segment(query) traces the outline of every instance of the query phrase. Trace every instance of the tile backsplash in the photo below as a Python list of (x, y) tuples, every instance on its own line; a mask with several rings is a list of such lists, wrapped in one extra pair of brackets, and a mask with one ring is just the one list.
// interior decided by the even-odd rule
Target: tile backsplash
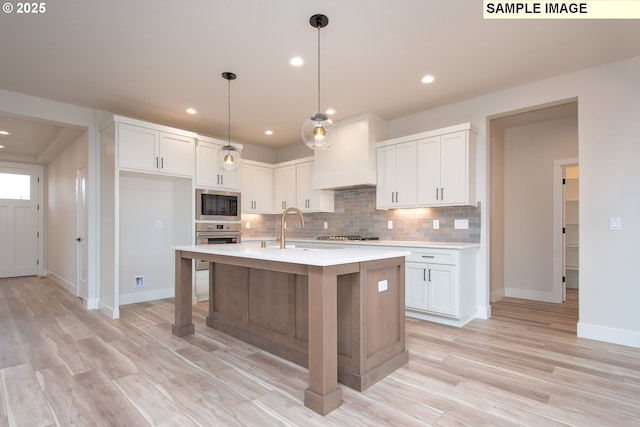
[[(301, 228), (299, 217), (293, 214), (288, 216), (287, 225), (287, 236), (314, 239), (319, 236), (342, 235), (359, 235), (365, 237), (378, 237), (382, 240), (403, 240), (441, 242), (480, 243), (480, 206), (451, 207), (384, 210), (376, 210), (376, 187), (367, 188), (335, 190), (335, 213), (304, 213), (305, 228)], [(242, 214), (242, 229), (243, 237), (265, 237), (279, 235), (280, 215)], [(467, 219), (469, 229), (454, 229), (455, 219)], [(439, 220), (440, 229), (433, 229), (433, 220)], [(393, 229), (387, 229), (388, 221), (392, 221)], [(246, 222), (250, 223), (250, 229), (246, 229)], [(329, 228), (323, 228), (325, 221)]]

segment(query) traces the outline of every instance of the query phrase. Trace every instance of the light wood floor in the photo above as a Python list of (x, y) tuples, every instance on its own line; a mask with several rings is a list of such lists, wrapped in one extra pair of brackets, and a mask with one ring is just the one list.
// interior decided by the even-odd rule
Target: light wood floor
[(80, 302), (47, 278), (0, 279), (0, 426), (140, 426), (151, 425), (176, 426), (378, 426), (460, 425), (483, 426), (523, 425), (542, 426), (567, 425), (587, 426), (596, 425), (630, 426), (640, 424), (640, 350), (576, 338), (577, 295), (570, 292), (567, 304), (559, 305), (505, 299), (493, 305), (492, 320), (475, 320), (463, 328), (455, 328), (407, 319), (407, 341), (410, 363), (361, 394), (342, 386), (344, 404), (325, 418), (303, 407), (306, 370), (204, 326), (205, 302), (195, 307), (196, 335), (180, 339), (170, 334), (173, 317), (172, 299), (122, 306), (120, 321), (111, 320), (97, 311), (84, 311)]

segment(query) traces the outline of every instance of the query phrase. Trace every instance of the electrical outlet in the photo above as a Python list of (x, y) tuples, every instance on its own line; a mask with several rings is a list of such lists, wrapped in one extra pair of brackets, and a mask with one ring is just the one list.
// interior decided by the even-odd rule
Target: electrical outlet
[(246, 221), (245, 226), (246, 229), (250, 229), (251, 227), (251, 223), (248, 221)]
[(454, 229), (468, 229), (469, 227), (468, 223), (468, 219), (456, 219), (458, 220), (454, 220)]
[(134, 281), (133, 286), (135, 289), (140, 288), (144, 288), (144, 276), (134, 276)]
[(610, 230), (616, 230), (614, 231), (621, 230), (621, 221), (620, 217), (611, 217), (610, 220)]
[(323, 227), (325, 230), (328, 229), (328, 222), (325, 221), (323, 224)]
[(378, 281), (378, 292), (388, 291), (388, 281), (386, 280), (381, 280), (383, 281)]
[(155, 225), (156, 229), (160, 229), (162, 228), (162, 224), (161, 220), (156, 220)]
[(393, 230), (393, 222), (392, 220), (388, 220), (387, 225), (387, 229), (391, 230), (392, 228)]
[(438, 229), (440, 228), (439, 221), (439, 220), (435, 219), (437, 220), (433, 220), (433, 229)]

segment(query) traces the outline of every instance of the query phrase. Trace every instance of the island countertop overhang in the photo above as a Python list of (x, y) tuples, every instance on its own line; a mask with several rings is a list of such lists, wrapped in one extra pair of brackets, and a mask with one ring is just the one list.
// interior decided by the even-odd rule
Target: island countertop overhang
[(283, 249), (272, 247), (263, 248), (247, 244), (236, 244), (232, 245), (190, 245), (174, 246), (173, 250), (205, 254), (277, 262), (323, 267), (378, 260), (400, 257), (406, 257), (412, 253), (408, 251), (365, 248), (319, 249), (297, 248), (289, 248)]

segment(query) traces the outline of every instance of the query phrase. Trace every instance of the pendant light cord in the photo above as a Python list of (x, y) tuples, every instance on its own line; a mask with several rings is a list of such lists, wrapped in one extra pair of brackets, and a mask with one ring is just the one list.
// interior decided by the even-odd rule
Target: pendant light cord
[(231, 80), (228, 80), (228, 145), (230, 148), (231, 144), (231, 135), (230, 131), (231, 127), (231, 112), (230, 93), (230, 88)]
[(317, 87), (318, 95), (318, 105), (317, 112), (320, 113), (320, 104), (321, 106), (320, 99), (320, 32), (321, 26), (318, 25), (317, 30), (318, 28), (318, 38), (317, 42), (318, 46), (318, 79), (317, 77), (318, 85), (318, 89)]

